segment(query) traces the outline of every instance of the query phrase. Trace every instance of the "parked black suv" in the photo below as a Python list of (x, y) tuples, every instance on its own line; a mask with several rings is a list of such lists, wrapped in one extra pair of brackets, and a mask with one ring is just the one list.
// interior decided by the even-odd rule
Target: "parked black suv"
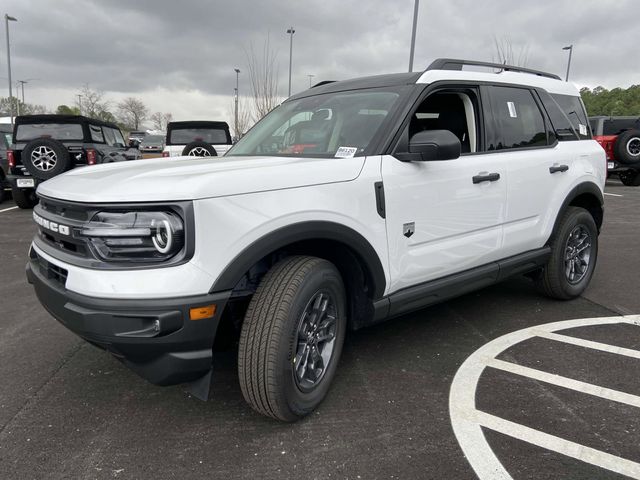
[(81, 116), (57, 115), (28, 115), (16, 117), (12, 140), (13, 148), (8, 151), (9, 171), (8, 179), (10, 183), (14, 200), (20, 208), (32, 208), (37, 202), (35, 191), (38, 184), (75, 167), (120, 161), (141, 159), (141, 154), (135, 149), (127, 147), (123, 136), (117, 125)]
[(12, 130), (10, 124), (0, 124), (0, 203), (4, 200), (6, 191), (10, 186), (6, 178), (6, 175), (8, 171), (7, 151), (9, 148), (11, 141), (10, 139)]

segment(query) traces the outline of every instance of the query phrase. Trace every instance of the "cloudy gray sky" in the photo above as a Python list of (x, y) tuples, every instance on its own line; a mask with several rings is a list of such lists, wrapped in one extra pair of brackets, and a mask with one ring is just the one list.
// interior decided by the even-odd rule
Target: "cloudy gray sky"
[[(310, 75), (317, 81), (407, 70), (414, 0), (229, 0), (2, 0), (1, 10), (19, 19), (10, 24), (13, 80), (32, 79), (25, 89), (25, 101), (53, 108), (60, 104), (73, 104), (77, 90), (85, 83), (105, 92), (105, 98), (114, 102), (131, 95), (142, 98), (152, 111), (172, 112), (175, 119), (230, 119), (236, 67), (241, 69), (240, 94), (249, 94), (246, 51), (251, 43), (259, 50), (268, 35), (279, 65), (279, 93), (286, 96), (289, 57), (288, 26), (295, 26), (293, 58), (293, 93), (308, 88)], [(579, 86), (625, 87), (640, 83), (640, 64), (638, 60), (640, 0), (538, 0), (532, 3), (513, 0), (420, 0), (414, 70), (423, 69), (436, 57), (447, 57), (489, 60), (495, 55), (494, 38), (509, 38), (517, 51), (526, 46), (529, 66), (565, 75), (567, 56), (561, 46), (575, 44), (571, 78)], [(8, 96), (4, 28), (0, 53), (0, 96)]]

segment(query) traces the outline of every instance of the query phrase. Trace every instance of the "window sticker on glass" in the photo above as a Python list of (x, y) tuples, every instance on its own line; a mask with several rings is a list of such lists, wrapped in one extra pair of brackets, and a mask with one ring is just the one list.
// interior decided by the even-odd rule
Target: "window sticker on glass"
[(579, 124), (579, 131), (580, 135), (585, 136), (589, 135), (588, 134), (587, 126), (583, 124)]
[(509, 112), (510, 117), (513, 118), (517, 118), (517, 114), (516, 110), (515, 103), (511, 101), (510, 100), (507, 104)]
[(358, 149), (357, 147), (339, 147), (335, 154), (335, 158), (349, 158), (354, 157)]

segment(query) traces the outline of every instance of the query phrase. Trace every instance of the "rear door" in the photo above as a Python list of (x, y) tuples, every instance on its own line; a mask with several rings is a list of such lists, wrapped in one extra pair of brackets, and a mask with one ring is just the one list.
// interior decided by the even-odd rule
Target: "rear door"
[[(504, 155), (486, 151), (484, 136), (485, 116), (482, 112), (483, 100), (478, 86), (466, 85), (464, 87), (444, 86), (427, 95), (411, 113), (393, 155), (385, 155), (382, 159), (382, 173), (386, 210), (386, 219), (391, 279), (390, 292), (490, 263), (501, 256), (502, 231), (506, 213), (507, 170)], [(448, 129), (458, 136), (467, 151), (458, 159), (442, 161), (400, 161), (407, 150), (409, 137), (418, 130)], [(474, 177), (487, 177), (494, 173), (495, 181), (474, 181)]]

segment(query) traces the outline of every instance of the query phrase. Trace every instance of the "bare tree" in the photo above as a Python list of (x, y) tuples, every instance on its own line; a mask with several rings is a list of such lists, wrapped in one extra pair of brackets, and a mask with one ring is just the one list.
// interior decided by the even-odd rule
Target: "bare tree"
[(113, 116), (109, 111), (110, 103), (103, 100), (104, 94), (102, 91), (94, 90), (90, 88), (89, 84), (85, 84), (77, 94), (80, 98), (75, 102), (80, 112), (84, 115), (92, 118), (105, 119), (112, 118)]
[(494, 36), (494, 42), (495, 52), (493, 58), (492, 56), (494, 62), (504, 64), (523, 67), (526, 67), (528, 63), (529, 47), (527, 44), (517, 47), (515, 47), (510, 37), (506, 36), (499, 39)]
[(144, 103), (139, 99), (132, 97), (127, 97), (117, 105), (120, 116), (124, 124), (134, 130), (138, 130), (142, 122), (148, 117), (149, 113), (148, 109)]
[[(238, 114), (237, 125), (232, 125), (233, 133), (233, 137), (236, 139), (240, 139), (248, 130), (252, 124), (252, 114), (250, 106), (244, 98), (238, 100)], [(229, 115), (231, 118), (235, 118), (235, 102), (233, 98), (229, 106)]]
[(154, 129), (159, 130), (166, 131), (168, 123), (172, 121), (172, 115), (173, 114), (169, 113), (156, 112), (150, 116), (150, 120), (153, 122)]
[(268, 113), (280, 103), (278, 95), (278, 70), (276, 62), (276, 52), (271, 49), (269, 37), (267, 36), (263, 46), (260, 58), (258, 56), (254, 48), (253, 43), (250, 43), (248, 51), (245, 51), (247, 57), (248, 69), (255, 121), (259, 120)]

